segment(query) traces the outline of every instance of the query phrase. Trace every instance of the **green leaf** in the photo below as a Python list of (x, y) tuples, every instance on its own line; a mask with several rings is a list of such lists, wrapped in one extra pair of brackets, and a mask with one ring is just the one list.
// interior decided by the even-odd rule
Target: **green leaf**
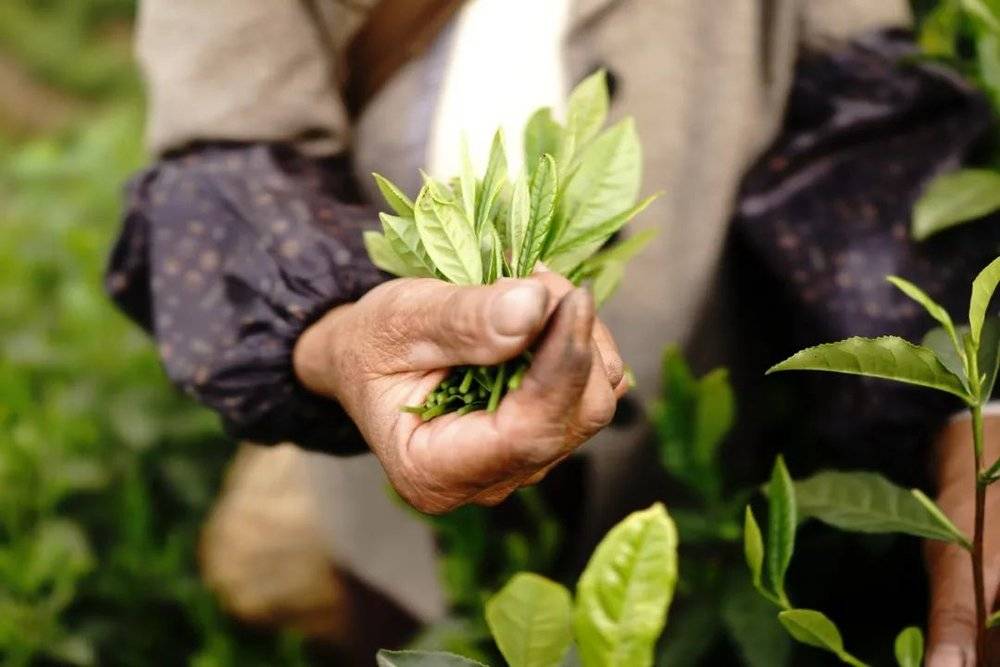
[(652, 203), (659, 196), (654, 194), (644, 199), (630, 208), (617, 214), (578, 234), (574, 231), (565, 233), (569, 238), (562, 241), (552, 249), (546, 252), (544, 260), (552, 270), (563, 274), (567, 274), (604, 245), (611, 236)]
[(855, 658), (845, 651), (840, 633), (835, 624), (823, 614), (817, 611), (805, 609), (794, 609), (780, 612), (778, 616), (779, 620), (793, 638), (804, 644), (826, 650), (834, 654), (844, 663), (858, 667), (865, 667), (863, 663)]
[(650, 228), (638, 232), (622, 241), (597, 253), (587, 260), (586, 264), (599, 265), (606, 262), (626, 263), (641, 252), (658, 234), (658, 229)]
[(930, 56), (948, 58), (955, 56), (955, 47), (960, 26), (961, 14), (957, 0), (943, 0), (936, 5), (932, 11), (928, 13), (921, 24), (918, 40), (922, 51)]
[(924, 640), (922, 631), (918, 627), (912, 626), (906, 628), (898, 634), (894, 643), (894, 653), (899, 667), (919, 667), (923, 664)]
[(485, 610), (486, 620), (501, 652), (511, 667), (550, 667), (559, 663), (569, 647), (572, 639), (572, 603), (570, 593), (561, 585), (538, 575), (527, 573), (518, 573), (499, 592), (487, 601)]
[(567, 130), (573, 137), (576, 148), (580, 148), (593, 138), (604, 124), (608, 112), (609, 100), (606, 72), (602, 69), (589, 76), (576, 86), (568, 98), (567, 113)]
[(377, 667), (486, 667), (482, 663), (450, 653), (433, 651), (391, 651), (382, 649), (376, 654)]
[(887, 281), (894, 285), (907, 296), (921, 305), (948, 333), (952, 339), (956, 349), (961, 349), (961, 345), (955, 331), (955, 327), (948, 312), (921, 289), (912, 283), (896, 276), (887, 276)]
[(897, 336), (885, 336), (873, 339), (856, 337), (803, 350), (768, 370), (768, 374), (779, 371), (800, 370), (830, 371), (892, 380), (919, 385), (951, 393), (967, 401), (970, 399), (960, 380), (943, 366), (932, 350), (914, 345)]
[(586, 667), (628, 666), (643, 667), (652, 664), (653, 647), (665, 624), (677, 577), (677, 540), (675, 527), (662, 504), (656, 503), (648, 509), (631, 514), (611, 530), (597, 547), (578, 583), (574, 627), (582, 664)]
[(711, 466), (716, 459), (718, 447), (732, 427), (735, 413), (735, 403), (727, 369), (719, 368), (708, 373), (699, 380), (695, 430), (694, 453), (696, 460), (704, 466)]
[(383, 212), (379, 214), (385, 237), (396, 256), (403, 261), (407, 268), (406, 276), (419, 277), (435, 277), (433, 263), (422, 243), (414, 220), (391, 215)]
[(994, 171), (981, 169), (964, 169), (937, 177), (929, 185), (915, 205), (911, 232), (916, 240), (924, 240), (932, 235), (958, 224), (980, 218), (1000, 208), (1000, 173)]
[(641, 150), (633, 119), (627, 118), (603, 132), (579, 154), (579, 165), (566, 183), (560, 205), (560, 224), (555, 228), (549, 247), (576, 245), (575, 239), (586, 234), (594, 227), (628, 209), (635, 201), (639, 190), (641, 174)]
[(405, 277), (409, 272), (409, 267), (405, 261), (396, 254), (388, 240), (384, 235), (375, 231), (367, 230), (363, 233), (363, 241), (369, 257), (373, 264), (382, 270), (396, 276)]
[(984, 322), (977, 354), (978, 368), (983, 377), (980, 393), (980, 400), (984, 403), (989, 401), (995, 384), (998, 372), (998, 364), (1000, 364), (1000, 317), (988, 317)]
[(494, 136), (486, 169), (481, 187), (482, 194), (477, 203), (476, 217), (476, 230), (482, 229), (485, 224), (493, 215), (495, 211), (498, 197), (506, 182), (507, 176), (507, 170), (506, 151), (504, 145), (504, 137), (502, 129), (498, 129)]
[(372, 173), (373, 177), (387, 204), (401, 217), (412, 219), (414, 216), (414, 204), (405, 193), (389, 180), (377, 173)]
[(926, 510), (934, 519), (943, 531), (946, 531), (951, 534), (953, 542), (959, 544), (968, 550), (972, 550), (972, 545), (970, 541), (953, 523), (940, 509), (935, 502), (918, 489), (912, 489), (910, 493)]
[(987, 627), (994, 628), (1000, 626), (1000, 611), (998, 611), (993, 613), (988, 617), (987, 622)]
[(524, 164), (527, 169), (535, 168), (543, 154), (559, 155), (563, 138), (563, 128), (552, 116), (551, 108), (541, 108), (530, 117), (525, 126), (524, 133)]
[[(964, 360), (960, 354), (959, 350), (965, 347), (957, 349), (948, 331), (941, 327), (936, 327), (928, 332), (921, 341), (921, 346), (930, 349), (945, 368), (959, 379), (965, 390), (969, 393), (969, 388)], [(968, 327), (956, 327), (956, 335), (963, 341), (968, 332)]]
[(768, 489), (769, 510), (768, 519), (768, 534), (765, 558), (765, 571), (769, 587), (777, 596), (784, 606), (789, 606), (784, 585), (784, 579), (794, 551), (795, 534), (797, 523), (796, 498), (791, 478), (780, 454), (776, 459)]
[(482, 284), (483, 272), (479, 242), (470, 222), (456, 203), (437, 201), (432, 194), (432, 189), (425, 186), (418, 196), (415, 209), (415, 219), (420, 238), (435, 266), (447, 279), (456, 284)]
[(595, 302), (598, 307), (602, 305), (616, 290), (624, 276), (625, 264), (620, 262), (610, 262), (605, 265), (595, 277), (591, 288)]
[(747, 667), (783, 667), (789, 663), (792, 645), (774, 612), (773, 603), (758, 594), (744, 576), (732, 576), (727, 582), (720, 604), (720, 612), (730, 640), (734, 643)]
[(870, 472), (849, 472), (825, 471), (794, 483), (794, 489), (799, 511), (803, 517), (812, 517), (843, 530), (867, 533), (900, 533), (961, 544), (968, 542), (949, 522), (943, 525), (937, 513), (930, 512), (909, 490), (896, 485), (880, 475)]
[(476, 195), (477, 181), (469, 152), (467, 139), (463, 136), (461, 144), (461, 170), (459, 182), (465, 218), (478, 230), (476, 225), (477, 217), (477, 199)]
[(522, 263), (522, 257), (528, 237), (531, 213), (530, 208), (529, 186), (527, 177), (522, 176), (515, 182), (509, 211), (509, 217), (506, 227), (511, 257), (510, 262), (516, 276), (520, 277), (518, 270)]
[(753, 586), (763, 592), (762, 571), (764, 559), (764, 545), (761, 531), (749, 505), (745, 509), (744, 534), (744, 553), (747, 564), (750, 570)]
[(979, 67), (979, 77), (983, 87), (991, 99), (995, 113), (1000, 113), (1000, 33), (979, 34), (976, 40), (977, 55)]
[(517, 265), (517, 276), (530, 275), (541, 254), (553, 218), (557, 186), (556, 165), (551, 155), (544, 153), (531, 176), (529, 190), (529, 219), (523, 247)]
[(989, 30), (993, 32), (1000, 32), (1000, 20), (990, 7), (982, 0), (960, 0), (963, 10), (973, 17)]
[(975, 347), (978, 347), (987, 310), (994, 292), (1000, 282), (1000, 258), (996, 258), (981, 271), (973, 281), (969, 309), (969, 319), (970, 335)]

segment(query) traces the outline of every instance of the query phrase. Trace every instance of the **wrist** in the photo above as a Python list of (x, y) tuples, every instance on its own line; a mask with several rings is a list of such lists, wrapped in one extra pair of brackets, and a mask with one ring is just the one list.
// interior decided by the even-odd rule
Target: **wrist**
[(295, 375), (305, 388), (315, 393), (337, 401), (343, 405), (342, 394), (339, 390), (340, 382), (339, 362), (342, 356), (337, 348), (343, 339), (343, 335), (335, 335), (335, 331), (342, 329), (341, 324), (353, 308), (355, 304), (344, 304), (333, 309), (306, 329), (299, 337), (294, 346), (292, 359)]

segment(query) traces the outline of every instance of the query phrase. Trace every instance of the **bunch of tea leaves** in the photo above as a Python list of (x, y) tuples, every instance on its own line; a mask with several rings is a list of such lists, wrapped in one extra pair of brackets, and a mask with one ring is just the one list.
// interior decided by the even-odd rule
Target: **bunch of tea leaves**
[[(485, 173), (477, 177), (464, 146), (461, 174), (443, 183), (426, 175), (415, 202), (382, 175), (373, 175), (392, 213), (380, 213), (383, 232), (366, 232), (365, 242), (370, 258), (378, 267), (396, 276), (437, 278), (461, 285), (490, 284), (501, 278), (521, 278), (531, 274), (539, 262), (579, 284), (589, 283), (599, 304), (612, 293), (622, 278), (626, 262), (651, 240), (651, 233), (638, 235), (602, 251), (609, 239), (653, 200), (655, 196), (636, 202), (641, 178), (641, 151), (633, 120), (629, 117), (603, 130), (609, 103), (605, 72), (599, 72), (586, 79), (570, 94), (566, 124), (557, 123), (548, 107), (536, 111), (524, 129), (524, 170), (516, 176), (509, 175), (502, 131), (494, 137)], [(422, 405), (406, 407), (426, 420), (451, 411), (494, 410), (507, 391), (517, 388), (531, 360), (528, 352), (498, 366), (460, 367), (453, 369)]]

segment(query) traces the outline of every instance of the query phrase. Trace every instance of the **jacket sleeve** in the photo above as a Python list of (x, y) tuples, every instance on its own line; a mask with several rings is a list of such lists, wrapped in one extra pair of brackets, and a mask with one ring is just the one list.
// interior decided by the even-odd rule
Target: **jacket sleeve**
[(376, 222), (374, 210), (357, 204), (346, 158), (312, 159), (281, 145), (231, 145), (201, 146), (162, 160), (134, 178), (129, 185), (123, 228), (112, 254), (106, 278), (108, 292), (121, 308), (155, 337), (166, 373), (174, 384), (221, 415), (228, 434), (263, 443), (291, 441), (310, 449), (341, 453), (362, 450), (365, 444), (337, 403), (308, 392), (297, 380), (291, 362), (292, 349), (300, 333), (330, 308), (355, 299), (386, 278), (367, 260), (361, 232)]

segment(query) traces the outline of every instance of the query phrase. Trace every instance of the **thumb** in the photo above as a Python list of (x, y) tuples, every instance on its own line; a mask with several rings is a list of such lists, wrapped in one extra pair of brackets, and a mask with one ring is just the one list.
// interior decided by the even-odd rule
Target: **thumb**
[(975, 666), (976, 622), (971, 566), (968, 553), (955, 545), (936, 541), (927, 543), (926, 551), (931, 592), (927, 667), (971, 667)]
[(545, 286), (536, 279), (506, 279), (487, 286), (458, 286), (434, 280), (419, 281), (409, 285), (403, 298), (389, 299), (385, 306), (382, 330), (390, 337), (406, 367), (399, 370), (428, 370), (467, 364), (485, 365), (498, 363), (515, 356), (527, 348), (542, 330), (546, 321), (549, 295)]

